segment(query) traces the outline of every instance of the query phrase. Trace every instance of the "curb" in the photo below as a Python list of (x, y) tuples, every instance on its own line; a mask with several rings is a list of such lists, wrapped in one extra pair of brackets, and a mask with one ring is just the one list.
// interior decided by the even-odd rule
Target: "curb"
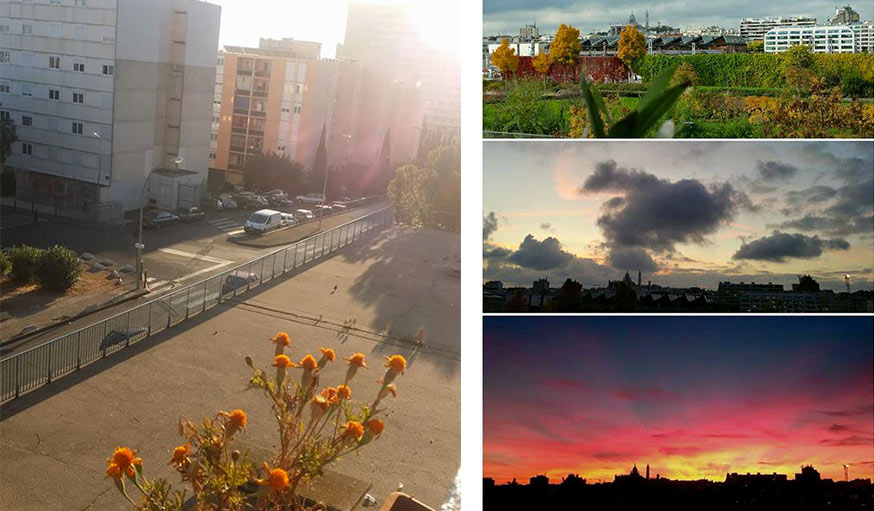
[[(242, 239), (238, 239), (234, 237), (228, 238), (228, 240), (239, 245), (255, 248), (273, 248), (294, 243), (324, 231), (318, 229), (293, 240), (277, 241), (266, 244), (251, 242), (254, 241), (264, 239), (263, 236), (254, 238)], [(282, 232), (283, 228), (266, 235), (267, 236), (278, 232)], [(296, 226), (292, 226), (284, 229), (290, 229)]]
[(75, 315), (37, 328), (24, 333), (20, 333), (8, 339), (0, 341), (0, 347), (5, 348), (12, 344), (25, 340), (38, 334), (44, 333), (64, 324), (83, 318), (112, 306), (127, 302), (142, 297), (150, 292), (146, 289), (134, 290), (112, 298), (94, 308), (87, 307), (81, 312)]

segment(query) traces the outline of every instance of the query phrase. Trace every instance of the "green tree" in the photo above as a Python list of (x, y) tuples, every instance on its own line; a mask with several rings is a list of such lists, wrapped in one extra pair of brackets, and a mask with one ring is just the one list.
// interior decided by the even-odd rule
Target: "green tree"
[(580, 304), (582, 285), (572, 279), (568, 278), (561, 287), (558, 292), (555, 299), (550, 304), (549, 310), (559, 312), (572, 312), (580, 310)]
[(433, 172), (428, 169), (412, 164), (406, 164), (396, 170), (396, 176), (388, 185), (388, 196), (394, 205), (398, 221), (402, 223), (417, 227), (429, 225), (431, 221), (432, 211), (432, 188)]
[(615, 294), (612, 301), (612, 308), (614, 312), (632, 312), (637, 310), (637, 295), (630, 285), (624, 282), (620, 282), (614, 287)]
[(781, 67), (782, 72), (787, 84), (795, 89), (798, 94), (819, 88), (822, 84), (822, 80), (814, 73), (815, 59), (814, 55), (809, 46), (803, 45), (796, 45), (783, 53)]
[(435, 226), (445, 229), (456, 230), (460, 229), (460, 183), (461, 154), (459, 140), (455, 139), (449, 145), (438, 147), (429, 153), (426, 167), (433, 172), (433, 219)]
[(11, 154), (13, 144), (18, 140), (16, 126), (11, 120), (5, 120), (0, 123), (0, 164), (5, 165), (6, 159), (9, 154)]
[(258, 153), (248, 155), (243, 171), (244, 183), (248, 189), (267, 191), (278, 188), (282, 189), (291, 194), (301, 191), (302, 183), (303, 168), (301, 164), (289, 158), (272, 153), (268, 154)]
[(747, 42), (747, 53), (764, 53), (764, 41), (760, 40), (753, 41)]
[(633, 25), (627, 25), (625, 29), (621, 32), (618, 44), (618, 50), (617, 57), (627, 65), (629, 69), (634, 69), (637, 61), (646, 54), (646, 41), (644, 36)]
[(519, 58), (514, 49), (509, 47), (509, 39), (503, 38), (499, 47), (492, 53), (491, 60), (494, 65), (501, 71), (502, 79), (506, 80), (510, 74), (515, 72), (518, 66)]
[(795, 286), (794, 291), (806, 293), (814, 293), (820, 291), (820, 287), (819, 283), (809, 275), (799, 275), (798, 277), (799, 283)]
[(683, 85), (692, 86), (697, 85), (699, 81), (699, 78), (694, 66), (689, 62), (684, 60), (677, 68), (670, 82), (671, 86)]

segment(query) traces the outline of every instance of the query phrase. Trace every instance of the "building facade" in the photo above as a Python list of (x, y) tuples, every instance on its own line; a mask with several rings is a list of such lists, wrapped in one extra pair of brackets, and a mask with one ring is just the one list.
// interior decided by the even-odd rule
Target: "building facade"
[(851, 25), (825, 25), (809, 27), (783, 27), (771, 29), (765, 36), (764, 43), (764, 52), (769, 53), (781, 53), (794, 46), (801, 45), (809, 46), (816, 53), (858, 53), (871, 51), (872, 41), (872, 26), (870, 22)]
[(0, 115), (16, 123), (18, 138), (6, 165), (15, 172), (18, 198), (57, 207), (59, 214), (100, 221), (116, 219), (146, 202), (167, 208), (198, 202), (208, 169), (210, 118), (221, 7), (196, 0), (11, 0), (0, 3)]
[(850, 5), (846, 5), (836, 9), (835, 16), (828, 21), (828, 25), (838, 25), (849, 24), (861, 21), (860, 14), (853, 9)]
[(817, 21), (815, 17), (803, 16), (796, 16), (792, 17), (764, 18), (745, 18), (740, 21), (740, 35), (748, 41), (763, 40), (766, 33), (772, 29), (780, 27), (795, 27), (812, 26), (816, 25)]

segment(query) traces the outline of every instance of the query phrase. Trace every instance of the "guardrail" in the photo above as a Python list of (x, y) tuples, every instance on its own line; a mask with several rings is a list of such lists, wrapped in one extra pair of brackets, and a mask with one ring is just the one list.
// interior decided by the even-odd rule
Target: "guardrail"
[(0, 403), (8, 401), (149, 337), (277, 277), (331, 253), (385, 227), (393, 222), (393, 209), (389, 206), (352, 221), (319, 233), (203, 280), (167, 294), (138, 306), (19, 353), (0, 361)]

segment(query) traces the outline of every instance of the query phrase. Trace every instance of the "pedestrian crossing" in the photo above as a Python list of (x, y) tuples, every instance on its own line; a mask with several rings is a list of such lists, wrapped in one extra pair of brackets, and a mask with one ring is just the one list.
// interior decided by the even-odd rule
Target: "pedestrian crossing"
[[(10, 212), (3, 211), (0, 215), (0, 230), (12, 229), (24, 226), (33, 226), (34, 223), (32, 214), (28, 213)], [(39, 217), (36, 223), (44, 223), (48, 221), (45, 217)]]
[(244, 231), (243, 230), (238, 220), (236, 220), (229, 218), (220, 218), (220, 219), (207, 220), (208, 223), (216, 228), (229, 234), (237, 234)]
[(152, 294), (159, 293), (168, 290), (172, 288), (174, 284), (172, 281), (160, 280), (155, 277), (147, 277), (146, 280), (147, 287)]

